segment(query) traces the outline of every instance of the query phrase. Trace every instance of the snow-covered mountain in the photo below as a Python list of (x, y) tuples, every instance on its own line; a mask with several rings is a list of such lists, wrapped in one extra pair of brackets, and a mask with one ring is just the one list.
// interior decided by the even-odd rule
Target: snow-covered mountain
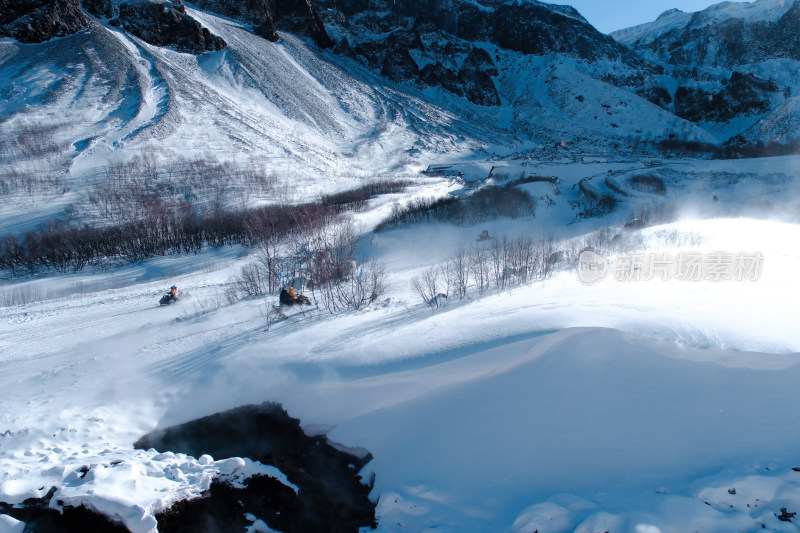
[(671, 95), (661, 103), (677, 115), (702, 125), (723, 140), (730, 139), (733, 144), (795, 144), (800, 138), (789, 125), (798, 121), (796, 96), (800, 90), (800, 2), (793, 0), (757, 0), (753, 2), (724, 2), (695, 13), (686, 13), (673, 9), (662, 14), (656, 21), (612, 33), (613, 37), (648, 59), (663, 65), (672, 76), (673, 91), (663, 90)]
[(189, 155), (198, 153), (228, 159), (242, 153), (266, 158), (274, 169), (311, 175), (355, 174), (379, 161), (383, 170), (424, 167), (439, 158), (478, 153), (505, 153), (534, 148), (547, 152), (562, 141), (573, 150), (608, 151), (614, 144), (675, 138), (691, 141), (714, 141), (706, 131), (638, 96), (631, 88), (641, 83), (650, 84), (660, 70), (593, 28), (573, 9), (534, 2), (454, 2), (430, 10), (414, 3), (359, 6), (354, 3), (315, 6), (307, 2), (218, 2), (204, 0), (185, 7), (182, 2), (128, 2), (57, 0), (3, 10), (0, 47), (0, 131), (5, 145), (18, 145), (20, 130), (43, 129), (57, 148), (48, 152), (71, 177), (106, 164), (109, 157), (139, 152)]

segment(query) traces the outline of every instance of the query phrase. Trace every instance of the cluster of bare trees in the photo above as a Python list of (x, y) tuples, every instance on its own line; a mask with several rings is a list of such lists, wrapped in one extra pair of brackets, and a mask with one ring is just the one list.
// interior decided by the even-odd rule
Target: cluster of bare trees
[(20, 236), (8, 234), (0, 238), (0, 269), (5, 269), (16, 275), (34, 273), (41, 269), (61, 271), (77, 271), (87, 266), (102, 266), (110, 262), (121, 261), (133, 262), (168, 254), (197, 252), (205, 247), (238, 244), (249, 246), (255, 245), (266, 239), (281, 238), (291, 233), (307, 218), (323, 219), (334, 216), (335, 212), (317, 204), (264, 206), (256, 209), (225, 211), (200, 215), (190, 208), (182, 211), (174, 210), (163, 202), (154, 201), (148, 208), (147, 215), (139, 220), (100, 227), (72, 225), (64, 221), (47, 223)]
[(443, 299), (440, 295), (450, 298), (464, 299), (471, 287), (480, 294), (491, 288), (502, 289), (547, 277), (552, 271), (558, 259), (552, 238), (536, 243), (532, 238), (521, 236), (514, 239), (504, 236), (484, 242), (480, 242), (469, 248), (464, 246), (458, 248), (444, 264), (429, 267), (419, 277), (412, 279), (412, 287), (424, 302), (434, 307), (438, 307)]
[(37, 194), (59, 192), (64, 190), (64, 175), (62, 170), (51, 165), (37, 165), (40, 167), (35, 170), (21, 170), (12, 168), (0, 173), (0, 195), (6, 196), (18, 192), (22, 192), (29, 196)]
[(501, 290), (548, 278), (557, 270), (576, 261), (582, 250), (591, 250), (601, 254), (636, 247), (633, 241), (623, 242), (607, 227), (578, 240), (556, 242), (550, 235), (537, 241), (527, 235), (514, 238), (504, 236), (477, 243), (470, 247), (461, 246), (442, 264), (431, 266), (411, 280), (412, 288), (424, 303), (432, 307), (438, 307), (450, 298), (463, 299), (472, 291), (477, 294), (482, 294), (489, 290)]
[(302, 291), (308, 291), (317, 303), (331, 312), (349, 308), (358, 309), (369, 305), (379, 299), (386, 291), (386, 271), (381, 264), (373, 262), (363, 264), (356, 260), (356, 249), (361, 236), (350, 219), (321, 210), (305, 212), (297, 225), (288, 233), (267, 232), (261, 234), (255, 261), (245, 266), (233, 281), (231, 287), (236, 297), (275, 294), (281, 289), (291, 285)]
[(363, 209), (367, 206), (368, 200), (377, 195), (389, 194), (402, 192), (407, 188), (410, 183), (404, 180), (378, 180), (366, 184), (360, 187), (327, 195), (321, 196), (321, 203), (325, 206), (336, 207), (342, 210), (346, 210), (357, 211)]
[[(167, 254), (196, 252), (207, 246), (239, 244), (259, 247), (259, 254), (271, 275), (265, 278), (265, 286), (271, 293), (278, 289), (280, 272), (294, 278), (296, 272), (284, 264), (287, 257), (300, 257), (312, 250), (315, 263), (310, 263), (305, 277), (316, 282), (316, 287), (324, 286), (323, 279), (352, 280), (348, 269), (353, 252), (341, 253), (354, 239), (353, 231), (333, 230), (342, 226), (340, 214), (350, 209), (350, 202), (311, 202), (303, 204), (275, 203), (257, 208), (226, 206), (218, 197), (210, 204), (194, 203), (192, 195), (206, 186), (205, 178), (216, 184), (224, 166), (201, 161), (183, 161), (162, 169), (153, 158), (141, 157), (127, 163), (108, 167), (106, 179), (90, 192), (90, 202), (103, 222), (94, 226), (72, 224), (66, 221), (51, 221), (20, 236), (11, 234), (0, 237), (0, 268), (10, 271), (12, 275), (32, 274), (41, 269), (61, 271), (80, 270), (87, 266), (100, 266), (117, 261), (136, 261)], [(406, 187), (403, 182), (380, 182), (340, 194), (344, 198)], [(262, 173), (248, 170), (249, 184), (257, 182)], [(178, 172), (180, 179), (168, 178), (182, 164), (191, 170)], [(334, 298), (326, 296), (336, 308), (341, 297)], [(356, 292), (364, 290), (358, 282), (351, 289)], [(294, 249), (286, 252), (287, 243), (293, 244)], [(206, 172), (211, 173), (211, 178), (200, 177)], [(327, 250), (337, 251), (333, 256)]]
[(95, 185), (90, 188), (82, 207), (86, 216), (109, 223), (122, 223), (149, 218), (154, 205), (178, 211), (191, 207), (195, 212), (204, 214), (245, 209), (254, 198), (274, 197), (279, 191), (279, 181), (276, 175), (267, 171), (265, 166), (254, 160), (241, 167), (230, 163), (223, 163), (213, 159), (181, 159), (161, 164), (155, 157), (144, 155), (127, 161), (114, 163), (105, 168)]
[(375, 231), (381, 231), (409, 224), (428, 222), (445, 222), (463, 225), (501, 217), (515, 218), (534, 215), (536, 203), (533, 197), (523, 190), (512, 186), (493, 186), (482, 187), (471, 194), (458, 197), (449, 196), (440, 198), (416, 199), (403, 206), (395, 204), (389, 217), (378, 225)]
[(32, 159), (47, 157), (59, 152), (63, 149), (55, 140), (56, 125), (51, 124), (17, 123), (13, 125), (12, 133), (0, 141), (0, 158), (10, 162), (19, 161), (26, 161)]
[(9, 134), (3, 135), (0, 139), (0, 160), (5, 163), (5, 169), (0, 172), (0, 195), (5, 196), (19, 192), (29, 195), (46, 194), (64, 191), (64, 173), (58, 155), (65, 149), (55, 141), (56, 126), (36, 124), (15, 124)]

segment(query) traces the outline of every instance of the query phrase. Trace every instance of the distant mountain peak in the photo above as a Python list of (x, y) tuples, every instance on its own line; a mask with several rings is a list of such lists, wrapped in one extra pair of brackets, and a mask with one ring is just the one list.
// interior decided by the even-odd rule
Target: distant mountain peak
[(677, 8), (672, 8), (670, 9), (665, 11), (658, 16), (656, 20), (658, 21), (663, 19), (668, 18), (676, 14), (682, 14), (685, 12)]

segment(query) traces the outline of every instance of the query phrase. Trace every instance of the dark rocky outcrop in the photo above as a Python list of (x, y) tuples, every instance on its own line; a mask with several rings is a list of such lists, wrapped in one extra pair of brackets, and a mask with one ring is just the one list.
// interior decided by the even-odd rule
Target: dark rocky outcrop
[(251, 478), (242, 490), (217, 482), (202, 498), (179, 503), (157, 516), (160, 532), (240, 532), (247, 526), (243, 515), (249, 512), (265, 521), (271, 528), (286, 532), (358, 532), (359, 528), (374, 526), (375, 505), (367, 498), (371, 487), (363, 484), (357, 472), (372, 458), (369, 454), (360, 457), (334, 448), (324, 436), (308, 436), (302, 430), (297, 419), (292, 419), (280, 405), (267, 403), (259, 405), (248, 405), (148, 434), (135, 443), (135, 447), (185, 453), (197, 457), (208, 453), (216, 459), (232, 457), (245, 457), (278, 467), (299, 489), (298, 494), (271, 478), (262, 476)]
[[(481, 106), (498, 106), (500, 99), (493, 78), (500, 74), (488, 51), (471, 43), (480, 42), (525, 54), (544, 55), (554, 53), (589, 60), (601, 59), (621, 60), (634, 66), (645, 63), (628, 49), (595, 29), (571, 7), (550, 5), (532, 0), (521, 2), (506, 0), (371, 0), (318, 0), (328, 23), (343, 29), (353, 44), (353, 54), (368, 66), (394, 81), (412, 82), (422, 86), (439, 87)], [(419, 69), (413, 50), (419, 50), (424, 66)], [(349, 52), (346, 47), (340, 46), (336, 49), (344, 54)]]
[(121, 27), (128, 32), (153, 45), (164, 47), (171, 47), (180, 52), (196, 54), (201, 54), (208, 51), (219, 51), (227, 46), (223, 39), (214, 35), (193, 18), (186, 14), (182, 0), (176, 0), (175, 2), (157, 3), (144, 1), (120, 4), (118, 17), (110, 21), (110, 24)]
[(463, 96), (464, 94), (456, 73), (437, 62), (438, 63), (425, 65), (420, 73), (420, 79), (427, 85), (434, 87), (440, 87), (459, 96)]
[(485, 71), (474, 69), (461, 69), (458, 74), (458, 83), (462, 87), (465, 98), (471, 102), (483, 106), (497, 106), (501, 103), (491, 76)]
[(62, 37), (76, 33), (89, 27), (88, 21), (80, 6), (79, 0), (0, 0), (0, 36), (13, 38), (23, 43), (40, 43), (56, 37)]
[(477, 47), (472, 47), (469, 52), (462, 65), (462, 69), (476, 70), (482, 72), (484, 72), (490, 76), (498, 76), (498, 71), (488, 52), (481, 48)]
[(729, 80), (725, 80), (725, 85), (722, 90), (714, 93), (698, 88), (679, 87), (676, 91), (674, 101), (675, 114), (680, 117), (695, 122), (704, 121), (723, 122), (738, 116), (744, 116), (768, 111), (770, 107), (770, 95), (779, 89), (771, 82), (757, 78), (751, 74), (742, 74), (734, 71)]
[(92, 15), (98, 18), (112, 19), (114, 15), (114, 4), (109, 0), (82, 0), (82, 5), (85, 10)]
[(323, 48), (333, 47), (333, 43), (326, 31), (322, 22), (316, 10), (309, 0), (195, 0), (194, 6), (254, 25), (254, 32), (260, 36), (271, 41), (276, 41), (279, 37), (278, 30), (295, 33), (309, 37), (319, 46)]
[(66, 506), (59, 510), (50, 504), (57, 489), (53, 486), (44, 498), (33, 498), (25, 500), (22, 504), (12, 505), (0, 502), (0, 514), (6, 514), (26, 524), (24, 533), (63, 533), (80, 532), (107, 533), (129, 533), (128, 529), (122, 524), (84, 506)]
[(639, 61), (628, 49), (595, 29), (573, 8), (566, 6), (557, 6), (534, 1), (519, 2), (496, 0), (483, 0), (479, 2), (468, 0), (443, 1), (439, 0), (376, 0), (369, 2), (362, 0), (320, 0), (323, 6), (337, 9), (349, 17), (358, 15), (364, 18), (364, 13), (390, 13), (413, 20), (418, 28), (435, 29), (464, 40), (490, 42), (506, 49), (537, 55), (553, 52), (586, 59), (606, 58)]

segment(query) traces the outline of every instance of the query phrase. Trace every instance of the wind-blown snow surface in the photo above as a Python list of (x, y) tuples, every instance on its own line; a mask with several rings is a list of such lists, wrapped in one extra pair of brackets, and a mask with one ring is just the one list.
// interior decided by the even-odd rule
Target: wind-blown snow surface
[[(800, 225), (752, 218), (692, 219), (642, 231), (642, 247), (656, 251), (759, 251), (765, 256), (761, 280), (741, 282), (603, 282), (586, 287), (569, 266), (551, 279), (430, 310), (410, 291), (409, 279), (484, 227), (419, 226), (375, 235), (362, 251), (387, 263), (391, 272), (389, 300), (371, 309), (334, 316), (315, 312), (265, 327), (264, 316), (270, 301), (250, 300), (224, 305), (224, 285), (242, 264), (239, 248), (226, 248), (190, 257), (168, 257), (103, 273), (59, 276), (15, 283), (4, 294), (33, 302), (0, 309), (0, 501), (17, 502), (59, 486), (58, 500), (87, 503), (122, 519), (133, 531), (148, 531), (154, 514), (177, 499), (198, 494), (218, 472), (242, 477), (267, 468), (261, 465), (132, 450), (132, 442), (150, 430), (246, 403), (278, 400), (306, 425), (332, 427), (330, 439), (371, 451), (380, 531), (647, 531), (707, 531), (798, 530), (776, 515), (800, 507), (800, 454), (798, 334), (794, 304), (798, 285)], [(796, 158), (740, 162), (687, 162), (656, 171), (679, 202), (695, 196), (696, 210), (708, 213), (701, 201), (715, 192), (722, 213), (745, 202), (791, 208), (800, 196), (791, 183), (768, 172), (791, 172)], [(562, 224), (577, 178), (593, 171), (622, 183), (630, 168), (598, 165), (541, 165), (528, 172), (561, 177), (556, 207), (539, 206), (543, 223)], [(489, 223), (491, 234), (543, 231), (538, 219)], [(156, 307), (159, 291), (175, 281), (186, 296), (177, 306)], [(603, 221), (575, 224), (564, 236), (580, 235)], [(696, 182), (670, 177), (675, 172), (698, 176)]]

